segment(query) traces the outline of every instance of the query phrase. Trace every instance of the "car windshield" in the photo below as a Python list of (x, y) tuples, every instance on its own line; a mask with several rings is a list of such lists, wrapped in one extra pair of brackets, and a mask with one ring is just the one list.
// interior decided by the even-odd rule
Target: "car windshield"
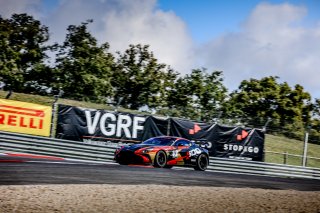
[(172, 138), (168, 138), (164, 137), (162, 138), (151, 138), (143, 142), (142, 144), (155, 145), (168, 146), (172, 145), (172, 143), (176, 140)]

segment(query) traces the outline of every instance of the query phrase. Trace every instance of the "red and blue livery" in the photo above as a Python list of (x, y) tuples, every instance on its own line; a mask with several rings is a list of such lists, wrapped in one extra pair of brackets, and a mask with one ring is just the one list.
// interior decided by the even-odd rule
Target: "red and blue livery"
[(114, 160), (120, 164), (126, 165), (129, 164), (147, 164), (155, 166), (153, 167), (166, 168), (171, 168), (174, 166), (180, 166), (193, 167), (195, 170), (204, 171), (206, 170), (209, 164), (209, 157), (208, 150), (200, 146), (189, 140), (183, 138), (170, 136), (163, 136), (159, 137), (154, 137), (147, 140), (139, 144), (135, 144), (126, 146), (123, 146), (115, 150)]

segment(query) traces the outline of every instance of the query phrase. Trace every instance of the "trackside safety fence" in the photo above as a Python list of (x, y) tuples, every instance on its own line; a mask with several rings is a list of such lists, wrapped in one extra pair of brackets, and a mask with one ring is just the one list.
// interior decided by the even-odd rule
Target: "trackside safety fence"
[[(20, 153), (42, 155), (65, 158), (66, 159), (80, 160), (102, 162), (113, 162), (113, 155), (116, 148), (117, 147), (105, 145), (98, 145), (86, 144), (82, 142), (76, 141), (65, 140), (43, 137), (21, 134), (5, 132), (0, 131), (0, 153)], [(233, 173), (253, 175), (275, 176), (284, 177), (304, 178), (313, 179), (320, 179), (320, 169), (306, 167), (285, 165), (259, 162), (222, 158), (210, 157), (210, 164), (207, 171), (212, 171), (229, 173)]]

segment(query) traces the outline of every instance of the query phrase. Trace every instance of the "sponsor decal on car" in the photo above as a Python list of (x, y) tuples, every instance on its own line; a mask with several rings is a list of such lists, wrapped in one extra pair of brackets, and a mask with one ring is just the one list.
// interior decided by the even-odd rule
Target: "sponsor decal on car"
[(189, 157), (191, 157), (202, 153), (202, 151), (198, 148), (196, 148), (189, 151)]

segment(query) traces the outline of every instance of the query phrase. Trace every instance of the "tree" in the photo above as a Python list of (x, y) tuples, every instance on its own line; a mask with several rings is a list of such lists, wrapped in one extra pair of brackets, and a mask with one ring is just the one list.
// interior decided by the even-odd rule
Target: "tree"
[(174, 113), (173, 116), (183, 116), (192, 119), (207, 121), (217, 118), (227, 96), (227, 90), (223, 84), (222, 71), (215, 71), (209, 74), (204, 67), (201, 69), (193, 69), (190, 75), (187, 75), (178, 79), (173, 90), (169, 92), (168, 101), (168, 106), (170, 109), (170, 111)]
[(33, 17), (26, 14), (15, 14), (9, 19), (3, 19), (0, 15), (0, 47), (1, 51), (0, 58), (0, 74), (2, 78), (0, 80), (5, 82), (7, 84), (11, 84), (11, 88), (15, 91), (20, 92), (24, 92), (27, 86), (27, 82), (36, 77), (33, 73), (34, 68), (40, 64), (42, 64), (46, 56), (45, 51), (49, 48), (45, 44), (49, 38), (48, 28), (40, 23), (40, 21), (34, 19)]
[(229, 115), (235, 117), (235, 113), (238, 113), (239, 117), (243, 117), (242, 122), (243, 122), (256, 127), (261, 126), (266, 122), (268, 118), (272, 118), (272, 125), (280, 131), (281, 129), (291, 134), (290, 132), (296, 136), (302, 137), (301, 132), (310, 121), (311, 111), (311, 97), (309, 93), (305, 92), (301, 85), (296, 85), (292, 89), (286, 82), (282, 83), (277, 82), (278, 77), (271, 76), (260, 79), (262, 80), (252, 79), (242, 81), (238, 90), (230, 94), (230, 98), (228, 106), (233, 106), (233, 109), (238, 109), (232, 113), (232, 109), (228, 111)]
[(65, 97), (77, 100), (100, 102), (100, 103), (105, 102), (106, 98), (112, 96), (111, 76), (111, 72), (114, 66), (114, 58), (112, 54), (108, 52), (109, 48), (109, 44), (105, 43), (100, 46), (98, 46), (96, 38), (93, 37), (88, 30), (88, 24), (92, 22), (90, 19), (89, 21), (85, 22), (78, 26), (74, 25), (70, 25), (67, 29), (68, 32), (64, 44), (58, 47), (59, 51), (57, 55), (56, 63), (57, 63), (55, 72), (58, 77), (55, 87), (61, 88), (64, 92)]
[(166, 90), (170, 90), (173, 83), (177, 76), (176, 72), (166, 65), (158, 62), (158, 61), (154, 56), (153, 52), (149, 51), (149, 46), (139, 44), (137, 45), (130, 45), (128, 49), (123, 53), (118, 52), (117, 66), (113, 73), (113, 79), (112, 84), (114, 88), (114, 99), (117, 103), (121, 98), (121, 106), (128, 108), (137, 110), (141, 107), (146, 107), (150, 109), (158, 109), (164, 105)]
[(315, 99), (315, 103), (313, 104), (312, 113), (313, 116), (319, 119), (320, 117), (320, 99)]

